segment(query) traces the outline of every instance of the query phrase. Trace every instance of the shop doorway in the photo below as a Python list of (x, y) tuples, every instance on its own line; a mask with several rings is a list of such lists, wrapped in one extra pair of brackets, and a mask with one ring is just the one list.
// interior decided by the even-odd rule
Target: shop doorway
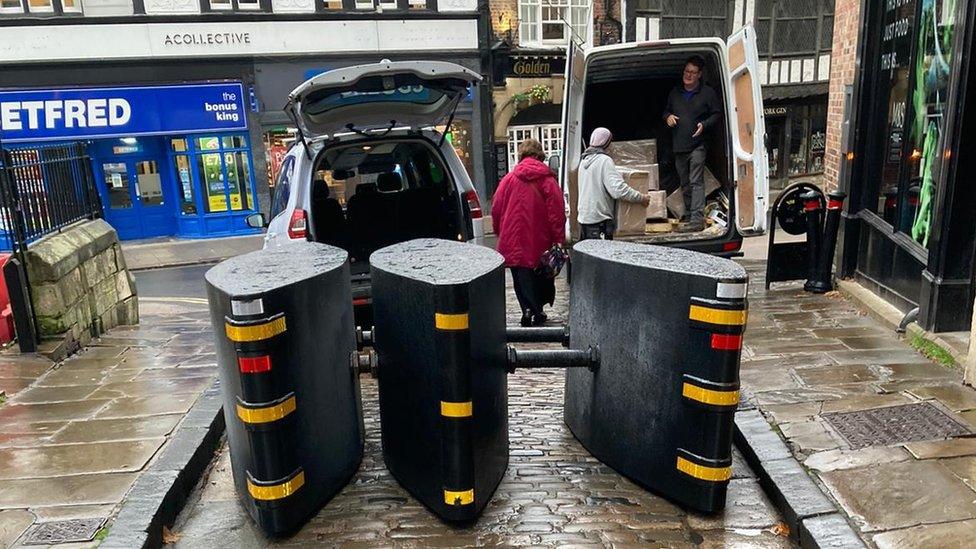
[(163, 183), (162, 165), (160, 161), (154, 158), (113, 158), (98, 162), (96, 177), (101, 178), (106, 219), (117, 231), (122, 240), (149, 238), (175, 234), (175, 224), (171, 209), (168, 203), (170, 199)]

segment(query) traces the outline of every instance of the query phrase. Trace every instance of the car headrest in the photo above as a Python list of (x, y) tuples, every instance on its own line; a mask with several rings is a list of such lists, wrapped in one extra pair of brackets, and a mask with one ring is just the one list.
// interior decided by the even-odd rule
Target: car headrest
[(377, 187), (380, 192), (396, 192), (401, 190), (402, 186), (402, 181), (399, 174), (392, 172), (379, 174), (377, 181)]
[(330, 189), (328, 185), (325, 181), (320, 179), (313, 182), (311, 193), (311, 199), (314, 201), (323, 201), (328, 199), (330, 195)]
[(377, 189), (377, 183), (362, 183), (357, 186), (355, 193), (357, 195), (361, 194), (365, 194), (376, 193)]

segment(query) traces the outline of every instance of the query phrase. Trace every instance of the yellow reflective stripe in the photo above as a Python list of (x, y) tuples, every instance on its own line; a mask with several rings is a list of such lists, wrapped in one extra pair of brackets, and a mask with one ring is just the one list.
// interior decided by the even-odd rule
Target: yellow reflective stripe
[(267, 407), (251, 408), (237, 404), (237, 415), (244, 423), (253, 424), (262, 424), (276, 421), (285, 417), (296, 410), (296, 397), (292, 396), (281, 403)]
[(464, 402), (450, 402), (440, 401), (441, 414), (442, 416), (454, 418), (462, 418), (471, 417), (473, 413), (472, 401)]
[(714, 390), (701, 387), (685, 382), (682, 389), (682, 395), (687, 398), (710, 405), (723, 406), (733, 406), (738, 404), (739, 400), (739, 390), (723, 391)]
[(680, 456), (677, 456), (677, 469), (682, 472), (688, 475), (701, 480), (716, 482), (721, 482), (728, 481), (732, 475), (732, 470), (731, 466), (723, 467), (711, 467), (699, 465)]
[(435, 313), (435, 328), (443, 330), (467, 330), (469, 327), (469, 317), (468, 313), (451, 314), (443, 313)]
[(471, 489), (466, 491), (454, 491), (444, 490), (444, 500), (447, 505), (466, 505), (474, 503), (474, 490)]
[(236, 342), (250, 342), (259, 341), (271, 338), (286, 331), (286, 322), (284, 316), (280, 316), (265, 323), (238, 326), (226, 321), (225, 328), (226, 334), (229, 339)]
[(747, 316), (747, 310), (729, 310), (717, 309), (696, 305), (691, 305), (689, 315), (690, 320), (711, 324), (722, 325), (745, 325)]
[(276, 500), (284, 498), (294, 493), (304, 485), (305, 481), (304, 471), (299, 471), (296, 475), (284, 483), (273, 485), (258, 485), (253, 483), (250, 478), (246, 480), (248, 491), (253, 498), (257, 500)]

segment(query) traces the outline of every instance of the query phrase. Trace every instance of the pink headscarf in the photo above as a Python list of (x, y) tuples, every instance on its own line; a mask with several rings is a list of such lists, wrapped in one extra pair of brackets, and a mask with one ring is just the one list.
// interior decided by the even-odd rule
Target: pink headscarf
[(591, 147), (605, 148), (609, 145), (613, 138), (613, 136), (609, 129), (603, 127), (599, 127), (594, 129), (590, 136), (589, 145)]

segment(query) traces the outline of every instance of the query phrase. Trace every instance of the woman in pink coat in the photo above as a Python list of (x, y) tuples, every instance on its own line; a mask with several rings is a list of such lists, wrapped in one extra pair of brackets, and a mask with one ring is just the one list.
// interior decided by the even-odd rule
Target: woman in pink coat
[(498, 239), (497, 251), (505, 258), (505, 265), (511, 269), (515, 290), (522, 312), (521, 325), (526, 326), (543, 324), (547, 318), (543, 311), (544, 303), (552, 305), (555, 295), (554, 280), (537, 272), (542, 254), (555, 244), (563, 244), (565, 237), (565, 216), (563, 196), (553, 173), (543, 161), (545, 157), (541, 144), (537, 140), (528, 139), (519, 146), (519, 162), (513, 171), (502, 179), (493, 199), (492, 210), (492, 224)]

